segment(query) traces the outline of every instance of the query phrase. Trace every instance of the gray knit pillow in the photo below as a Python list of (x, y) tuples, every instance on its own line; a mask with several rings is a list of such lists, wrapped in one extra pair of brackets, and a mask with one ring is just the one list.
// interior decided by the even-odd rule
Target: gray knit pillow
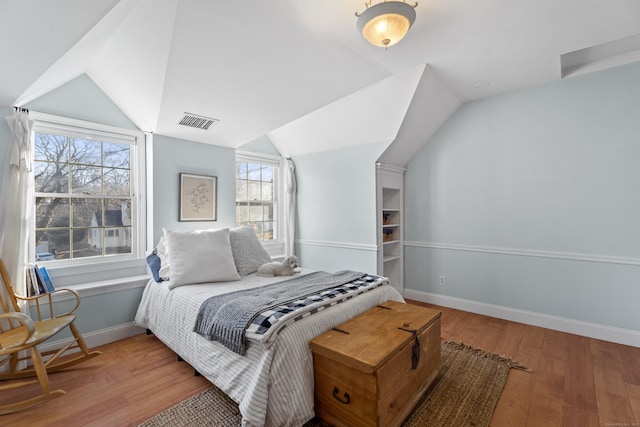
[(230, 242), (234, 260), (237, 270), (241, 277), (256, 272), (261, 265), (272, 261), (270, 255), (263, 247), (252, 226), (243, 226), (236, 228), (230, 229)]

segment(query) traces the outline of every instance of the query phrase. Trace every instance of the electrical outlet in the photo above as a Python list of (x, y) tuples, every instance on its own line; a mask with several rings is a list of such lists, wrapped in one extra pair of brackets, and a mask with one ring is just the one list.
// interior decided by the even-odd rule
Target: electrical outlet
[(441, 275), (440, 277), (439, 275), (439, 282), (440, 286), (445, 287), (446, 285), (445, 280), (445, 276)]

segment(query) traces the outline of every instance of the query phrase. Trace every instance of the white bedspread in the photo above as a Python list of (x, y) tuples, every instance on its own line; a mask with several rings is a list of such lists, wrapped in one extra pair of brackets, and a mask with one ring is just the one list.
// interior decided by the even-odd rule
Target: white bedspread
[[(151, 280), (145, 288), (135, 321), (137, 325), (152, 330), (156, 336), (204, 376), (238, 403), (243, 419), (243, 426), (300, 426), (314, 417), (314, 391), (312, 354), (308, 344), (312, 338), (376, 305), (389, 300), (403, 301), (402, 297), (391, 285), (384, 285), (289, 325), (280, 332), (274, 345), (267, 349), (259, 342), (249, 339), (246, 356), (241, 356), (227, 349), (217, 342), (208, 340), (192, 332), (200, 304), (209, 297), (241, 289), (246, 289), (289, 279), (289, 277), (262, 277), (252, 274), (237, 282), (203, 284), (184, 286), (169, 290), (166, 282), (157, 283)], [(302, 275), (311, 272), (304, 269)]]

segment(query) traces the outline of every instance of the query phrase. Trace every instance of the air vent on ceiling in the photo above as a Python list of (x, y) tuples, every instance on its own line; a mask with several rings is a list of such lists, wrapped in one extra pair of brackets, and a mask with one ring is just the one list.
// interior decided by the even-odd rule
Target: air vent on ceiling
[(185, 112), (183, 116), (177, 124), (196, 128), (201, 129), (208, 130), (210, 126), (220, 121), (218, 119), (201, 116)]

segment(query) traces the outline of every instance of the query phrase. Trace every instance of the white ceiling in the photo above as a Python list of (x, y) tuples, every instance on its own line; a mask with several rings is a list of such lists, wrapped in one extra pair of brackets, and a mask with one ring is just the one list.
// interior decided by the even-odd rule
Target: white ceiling
[[(375, 135), (354, 137), (345, 126), (344, 108), (340, 110), (341, 123), (331, 119), (331, 105), (346, 105), (358, 126), (379, 122), (387, 116), (389, 129), (379, 131), (379, 139), (393, 139), (420, 77), (415, 70), (426, 64), (462, 102), (561, 79), (561, 55), (600, 45), (598, 60), (607, 60), (606, 45), (620, 39), (634, 40), (640, 32), (640, 0), (539, 0), (532, 2), (505, 0), (424, 0), (416, 8), (417, 18), (405, 40), (387, 50), (371, 46), (357, 33), (355, 12), (363, 9), (363, 0), (254, 0), (236, 1), (202, 0), (0, 0), (0, 48), (4, 57), (0, 73), (0, 106), (24, 105), (80, 75), (86, 74), (144, 131), (235, 148), (265, 134), (287, 135), (291, 141), (286, 150), (289, 155), (351, 144), (371, 142)], [(317, 114), (316, 122), (342, 130), (350, 137), (329, 141), (305, 136), (305, 123)], [(176, 124), (185, 111), (221, 120), (208, 131), (190, 129)], [(611, 55), (637, 60), (635, 56), (619, 51), (619, 42)], [(489, 82), (486, 86), (474, 88), (476, 82)], [(640, 46), (634, 45), (627, 49), (640, 51)]]

